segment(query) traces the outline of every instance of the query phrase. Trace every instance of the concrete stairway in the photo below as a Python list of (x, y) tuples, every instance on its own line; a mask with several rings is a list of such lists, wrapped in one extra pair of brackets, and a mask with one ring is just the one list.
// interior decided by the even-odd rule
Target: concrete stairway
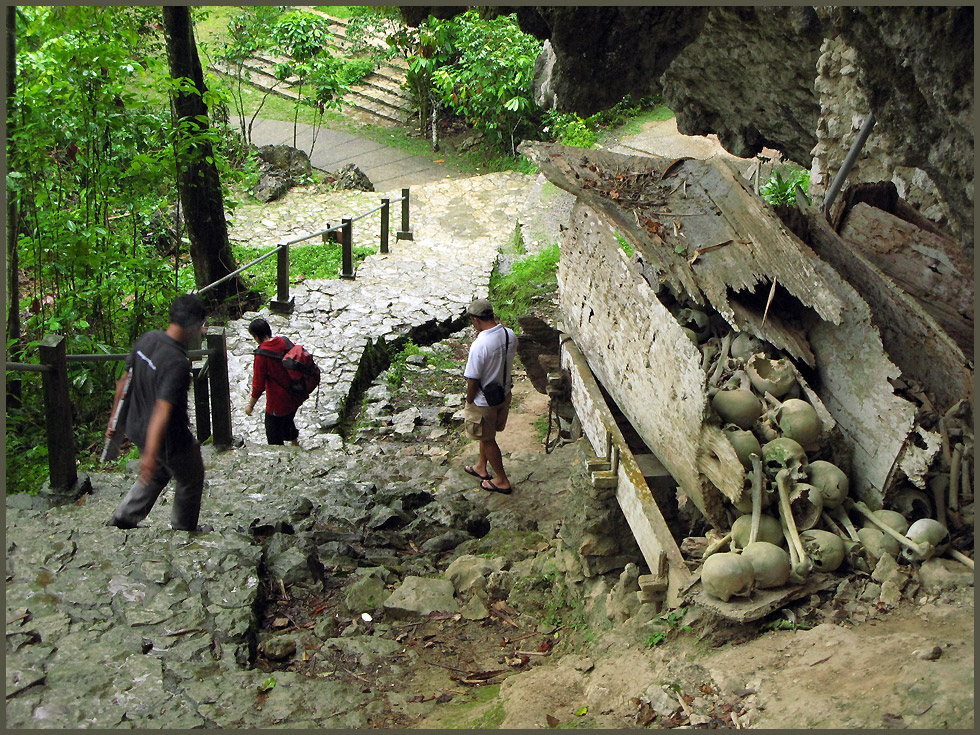
[[(342, 101), (344, 111), (350, 113), (362, 122), (388, 127), (406, 124), (415, 113), (415, 105), (409, 92), (403, 88), (406, 77), (407, 65), (403, 58), (392, 58), (382, 63), (377, 69), (351, 88)], [(298, 86), (299, 78), (293, 77), (280, 81), (275, 76), (274, 67), (287, 59), (264, 52), (247, 60), (243, 67), (247, 82), (254, 87), (285, 99), (298, 100), (302, 94)], [(327, 20), (336, 45), (343, 52), (351, 46), (347, 34), (347, 21), (329, 16), (319, 11), (309, 10)], [(236, 70), (232, 65), (216, 62), (210, 66), (210, 70), (225, 77), (235, 78)], [(378, 38), (376, 43), (384, 47), (384, 42)]]

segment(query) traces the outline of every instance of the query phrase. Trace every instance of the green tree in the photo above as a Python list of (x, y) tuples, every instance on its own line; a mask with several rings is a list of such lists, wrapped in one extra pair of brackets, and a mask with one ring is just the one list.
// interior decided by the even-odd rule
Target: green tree
[[(280, 51), (288, 57), (288, 61), (276, 65), (276, 77), (282, 80), (294, 76), (299, 79), (297, 99), (294, 114), (293, 147), (297, 147), (297, 127), (300, 104), (311, 105), (315, 111), (311, 155), (327, 106), (340, 109), (340, 102), (347, 88), (342, 79), (343, 61), (331, 55), (331, 49), (336, 49), (326, 20), (321, 16), (311, 13), (296, 11), (281, 16), (272, 30), (272, 39)], [(303, 95), (304, 86), (313, 88), (313, 94)]]
[(512, 155), (516, 155), (516, 144), (523, 136), (537, 135), (541, 117), (532, 98), (531, 85), (534, 63), (541, 50), (541, 44), (533, 37), (520, 31), (515, 15), (502, 16), (489, 20), (481, 20), (475, 7), (445, 23), (450, 48), (449, 63), (441, 64), (432, 74), (432, 81), (443, 104), (453, 109), (498, 144), (508, 146)]

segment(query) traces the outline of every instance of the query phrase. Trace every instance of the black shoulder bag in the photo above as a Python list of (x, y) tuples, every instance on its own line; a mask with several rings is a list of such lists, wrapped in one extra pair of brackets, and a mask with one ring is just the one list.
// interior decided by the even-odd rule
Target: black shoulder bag
[(507, 374), (509, 343), (509, 333), (504, 326), (505, 332), (504, 374), (503, 385), (501, 382), (493, 381), (482, 387), (483, 392), (489, 406), (496, 406), (501, 404), (505, 401), (506, 393), (504, 386), (507, 381)]

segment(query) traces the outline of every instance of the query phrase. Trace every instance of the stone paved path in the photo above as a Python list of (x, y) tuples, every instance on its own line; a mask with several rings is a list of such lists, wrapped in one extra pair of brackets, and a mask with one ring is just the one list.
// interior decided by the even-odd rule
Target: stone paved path
[[(390, 254), (371, 256), (358, 267), (356, 280), (307, 281), (293, 289), (297, 307), (291, 316), (267, 315), (274, 330), (308, 346), (325, 372), (317, 409), (312, 398), (298, 413), (302, 449), (265, 446), (262, 399), (252, 417), (245, 416), (254, 343), (247, 338), (246, 325), (254, 313), (228, 325), (234, 434), (245, 441), (240, 448), (220, 454), (205, 446), (206, 484), (202, 522), (214, 525), (213, 533), (193, 536), (168, 528), (172, 491), (166, 490), (141, 528), (123, 532), (103, 525), (133, 480), (134, 462), (126, 473), (91, 475), (94, 491), (79, 503), (45, 510), (32, 508), (30, 496), (10, 496), (6, 511), (7, 727), (70, 728), (353, 728), (367, 726), (363, 704), (370, 698), (357, 682), (313, 681), (292, 673), (276, 672), (274, 689), (263, 690), (268, 674), (247, 668), (254, 641), (262, 573), (286, 579), (308, 571), (306, 552), (289, 543), (291, 530), (310, 528), (328, 498), (348, 499), (331, 513), (351, 513), (350, 522), (361, 522), (358, 509), (370, 506), (359, 481), (361, 458), (347, 454), (340, 435), (319, 430), (335, 421), (350, 392), (364, 351), (383, 342), (394, 343), (424, 328), (459, 322), (470, 299), (487, 295), (489, 279), (500, 250), (520, 222), (527, 232), (529, 249), (544, 247), (559, 199), (544, 196), (538, 178), (509, 172), (419, 186), (412, 190), (412, 240), (392, 241)], [(339, 203), (311, 190), (297, 190), (273, 206), (241, 207), (235, 214), (231, 237), (270, 244), (320, 227), (319, 220), (338, 211), (362, 211), (378, 204), (378, 196), (346, 192)], [(313, 633), (340, 646), (368, 646), (357, 655), (376, 656), (376, 637), (333, 638), (327, 629)], [(254, 542), (257, 527), (282, 532), (275, 552)], [(366, 217), (354, 241), (363, 243), (378, 228)]]
[[(450, 332), (465, 326), (464, 311), (470, 300), (487, 296), (490, 276), (502, 247), (512, 236), (519, 221), (539, 236), (530, 238), (529, 250), (547, 244), (538, 228), (546, 226), (555, 202), (533, 198), (542, 185), (535, 176), (506, 172), (416, 187), (411, 194), (413, 240), (394, 240), (394, 225), (388, 253), (370, 256), (357, 268), (355, 280), (309, 280), (293, 289), (296, 307), (292, 316), (273, 314), (266, 308), (229, 324), (229, 362), (233, 409), (233, 434), (264, 442), (261, 413), (264, 397), (250, 419), (242, 412), (248, 396), (254, 344), (245, 330), (249, 321), (259, 315), (267, 319), (275, 332), (305, 346), (313, 354), (324, 373), (318, 400), (307, 400), (297, 417), (302, 447), (320, 448), (329, 439), (318, 430), (335, 425), (350, 394), (365, 351), (403, 342), (417, 330), (437, 328)], [(309, 190), (291, 193), (271, 211), (261, 207), (239, 209), (230, 236), (237, 239), (243, 232), (256, 231), (256, 219), (268, 223), (260, 236), (266, 244), (318, 230), (317, 217), (329, 214), (323, 197)], [(354, 244), (376, 243), (381, 219), (380, 213), (355, 223)], [(376, 194), (341, 195), (350, 206), (361, 206), (363, 212), (379, 204)], [(393, 224), (400, 221), (393, 212)]]

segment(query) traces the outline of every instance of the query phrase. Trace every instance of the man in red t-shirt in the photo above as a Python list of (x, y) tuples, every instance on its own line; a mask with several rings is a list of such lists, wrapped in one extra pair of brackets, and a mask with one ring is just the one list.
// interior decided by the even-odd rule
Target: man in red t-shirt
[[(284, 445), (285, 440), (298, 447), (298, 430), (295, 424), (295, 415), (301, 400), (288, 391), (290, 380), (280, 360), (261, 354), (256, 354), (254, 361), (253, 383), (250, 401), (245, 412), (250, 416), (259, 397), (266, 392), (265, 425), (268, 445)], [(249, 323), (248, 331), (259, 345), (259, 349), (266, 350), (282, 355), (288, 350), (285, 340), (281, 337), (273, 338), (271, 328), (266, 319), (258, 318)]]

